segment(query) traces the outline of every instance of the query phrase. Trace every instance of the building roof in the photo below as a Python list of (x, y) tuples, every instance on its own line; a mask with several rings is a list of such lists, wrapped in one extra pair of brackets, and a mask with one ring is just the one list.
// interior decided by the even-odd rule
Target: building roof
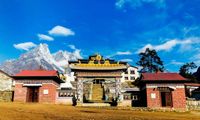
[(32, 77), (37, 76), (37, 77), (41, 76), (45, 77), (46, 76), (50, 77), (51, 76), (58, 76), (58, 72), (55, 70), (22, 70), (22, 71), (18, 73), (15, 75), (13, 76), (24, 76), (29, 77), (27, 76)]
[(142, 81), (185, 81), (188, 80), (177, 73), (142, 73)]
[(13, 77), (15, 80), (27, 78), (32, 79), (36, 79), (41, 78), (45, 79), (49, 78), (48, 79), (50, 78), (54, 80), (59, 83), (64, 83), (64, 82), (60, 77), (58, 71), (54, 70), (22, 70), (22, 71), (13, 76)]
[(87, 59), (80, 59), (77, 61), (69, 61), (70, 67), (73, 70), (122, 70), (127, 69), (127, 62), (122, 62), (108, 59), (104, 59), (102, 55), (97, 54), (97, 55), (88, 56), (90, 57)]

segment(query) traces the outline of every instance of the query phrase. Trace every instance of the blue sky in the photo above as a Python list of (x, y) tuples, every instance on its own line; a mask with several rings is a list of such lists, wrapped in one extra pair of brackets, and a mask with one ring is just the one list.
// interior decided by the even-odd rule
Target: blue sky
[(157, 50), (159, 55), (164, 62), (165, 66), (168, 71), (178, 71), (179, 67), (184, 63), (193, 61), (200, 66), (200, 5), (200, 0), (118, 0), (48, 0), (0, 0), (0, 62), (9, 59), (18, 58), (20, 54), (25, 52), (41, 43), (47, 43), (52, 53), (61, 50), (73, 51), (78, 49), (81, 55), (85, 58), (89, 55), (96, 53), (99, 53), (106, 57), (110, 57), (119, 60), (125, 60), (134, 66), (138, 59), (138, 52), (142, 52), (144, 48), (149, 47)]

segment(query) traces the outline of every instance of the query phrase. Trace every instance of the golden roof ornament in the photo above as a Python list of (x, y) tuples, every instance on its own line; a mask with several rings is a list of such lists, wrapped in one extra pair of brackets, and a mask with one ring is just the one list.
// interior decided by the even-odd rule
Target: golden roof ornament
[(104, 64), (108, 64), (106, 65), (110, 64), (110, 61), (109, 60), (105, 60)]
[(100, 61), (102, 58), (102, 56), (98, 54), (96, 57), (96, 60)]

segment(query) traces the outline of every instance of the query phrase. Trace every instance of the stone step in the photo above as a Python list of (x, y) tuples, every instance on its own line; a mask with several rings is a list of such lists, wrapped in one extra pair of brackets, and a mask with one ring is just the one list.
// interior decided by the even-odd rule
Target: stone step
[(91, 107), (103, 107), (110, 106), (110, 104), (108, 103), (83, 103), (76, 105), (78, 106)]
[(92, 95), (92, 100), (102, 100), (103, 94), (103, 89), (100, 84), (93, 84)]
[(88, 101), (91, 103), (104, 103), (105, 101), (97, 99), (93, 99), (93, 100)]

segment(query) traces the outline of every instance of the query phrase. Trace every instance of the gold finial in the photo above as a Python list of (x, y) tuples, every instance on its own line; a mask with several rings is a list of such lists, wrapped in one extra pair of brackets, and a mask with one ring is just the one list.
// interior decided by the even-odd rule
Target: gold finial
[(102, 56), (101, 55), (97, 55), (96, 58), (96, 60), (100, 61), (102, 58)]

